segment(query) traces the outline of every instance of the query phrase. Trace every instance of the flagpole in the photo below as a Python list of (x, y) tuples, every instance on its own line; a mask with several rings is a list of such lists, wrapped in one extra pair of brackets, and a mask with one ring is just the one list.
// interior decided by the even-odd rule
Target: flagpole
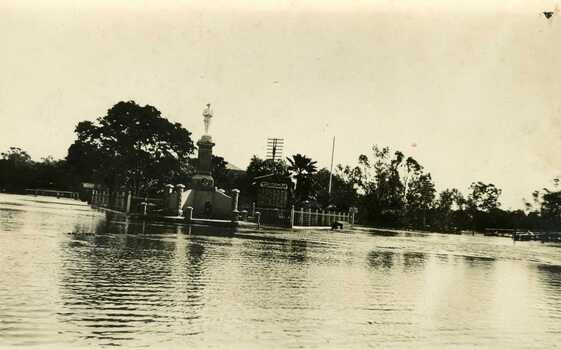
[(329, 184), (328, 193), (330, 199), (331, 194), (332, 184), (332, 180), (333, 162), (334, 158), (335, 140), (335, 135), (333, 138), (332, 149), (331, 162), (330, 171)]

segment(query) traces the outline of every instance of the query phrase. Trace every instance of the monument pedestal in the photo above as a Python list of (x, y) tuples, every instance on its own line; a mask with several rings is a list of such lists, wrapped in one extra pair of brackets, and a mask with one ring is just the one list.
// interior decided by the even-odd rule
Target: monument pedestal
[(211, 135), (203, 135), (197, 143), (198, 149), (198, 166), (197, 173), (192, 179), (191, 187), (195, 190), (206, 191), (215, 191), (214, 180), (211, 173), (212, 167), (212, 149), (215, 145), (212, 141)]
[(187, 199), (184, 203), (184, 210), (191, 206), (193, 215), (196, 218), (229, 219), (231, 216), (233, 204), (231, 197), (219, 191), (216, 191), (214, 180), (212, 176), (212, 151), (214, 144), (210, 135), (203, 135), (197, 143), (198, 149), (198, 163), (197, 174), (193, 176), (191, 183), (191, 188), (188, 192)]

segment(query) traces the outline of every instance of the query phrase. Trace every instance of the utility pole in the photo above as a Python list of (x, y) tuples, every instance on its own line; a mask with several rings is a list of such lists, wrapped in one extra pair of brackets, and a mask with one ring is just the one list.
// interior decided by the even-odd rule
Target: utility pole
[(282, 157), (282, 153), (284, 144), (284, 139), (280, 138), (268, 138), (267, 141), (267, 152), (266, 159), (272, 159), (273, 163), (278, 157), (279, 159)]
[(332, 147), (331, 163), (330, 170), (329, 185), (328, 192), (329, 198), (330, 200), (332, 185), (332, 180), (333, 162), (334, 158), (335, 140), (335, 135), (333, 138)]

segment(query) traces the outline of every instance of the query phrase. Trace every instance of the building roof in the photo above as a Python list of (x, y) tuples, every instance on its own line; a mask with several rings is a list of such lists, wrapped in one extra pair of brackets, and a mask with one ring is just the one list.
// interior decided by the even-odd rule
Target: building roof
[(226, 169), (230, 171), (244, 172), (246, 171), (230, 163), (227, 163), (225, 166)]

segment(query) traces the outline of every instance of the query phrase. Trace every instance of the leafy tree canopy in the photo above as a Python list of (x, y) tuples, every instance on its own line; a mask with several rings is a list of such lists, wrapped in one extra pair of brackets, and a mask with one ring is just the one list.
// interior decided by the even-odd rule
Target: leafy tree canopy
[(313, 187), (316, 198), (323, 208), (333, 205), (339, 210), (345, 211), (354, 205), (358, 197), (353, 184), (345, 180), (341, 173), (343, 169), (341, 165), (337, 165), (336, 172), (331, 175), (331, 194), (329, 194), (329, 186), (330, 170), (323, 168), (313, 175)]
[(30, 155), (24, 150), (18, 147), (10, 147), (6, 152), (2, 152), (1, 155), (2, 159), (11, 162), (15, 164), (20, 164), (31, 163), (32, 161)]
[(312, 194), (313, 190), (312, 175), (317, 172), (317, 162), (306, 156), (298, 153), (287, 159), (288, 163), (288, 169), (292, 174), (296, 182), (295, 191), (296, 199), (301, 201), (309, 199)]
[(468, 197), (468, 206), (473, 210), (477, 210), (485, 212), (489, 212), (500, 207), (501, 203), (499, 202), (499, 198), (502, 192), (502, 190), (498, 188), (493, 184), (486, 184), (480, 181), (474, 182), (470, 185), (470, 190), (471, 192)]
[(173, 178), (181, 175), (182, 165), (194, 151), (194, 145), (189, 131), (183, 128), (180, 123), (173, 123), (168, 120), (154, 107), (149, 105), (141, 106), (132, 101), (118, 103), (108, 110), (106, 115), (98, 118), (96, 122), (82, 121), (76, 127), (77, 140), (69, 147), (67, 158), (68, 164), (85, 178), (103, 183), (111, 188), (122, 186), (126, 187), (136, 192), (146, 192), (156, 185), (165, 182), (172, 182)]

